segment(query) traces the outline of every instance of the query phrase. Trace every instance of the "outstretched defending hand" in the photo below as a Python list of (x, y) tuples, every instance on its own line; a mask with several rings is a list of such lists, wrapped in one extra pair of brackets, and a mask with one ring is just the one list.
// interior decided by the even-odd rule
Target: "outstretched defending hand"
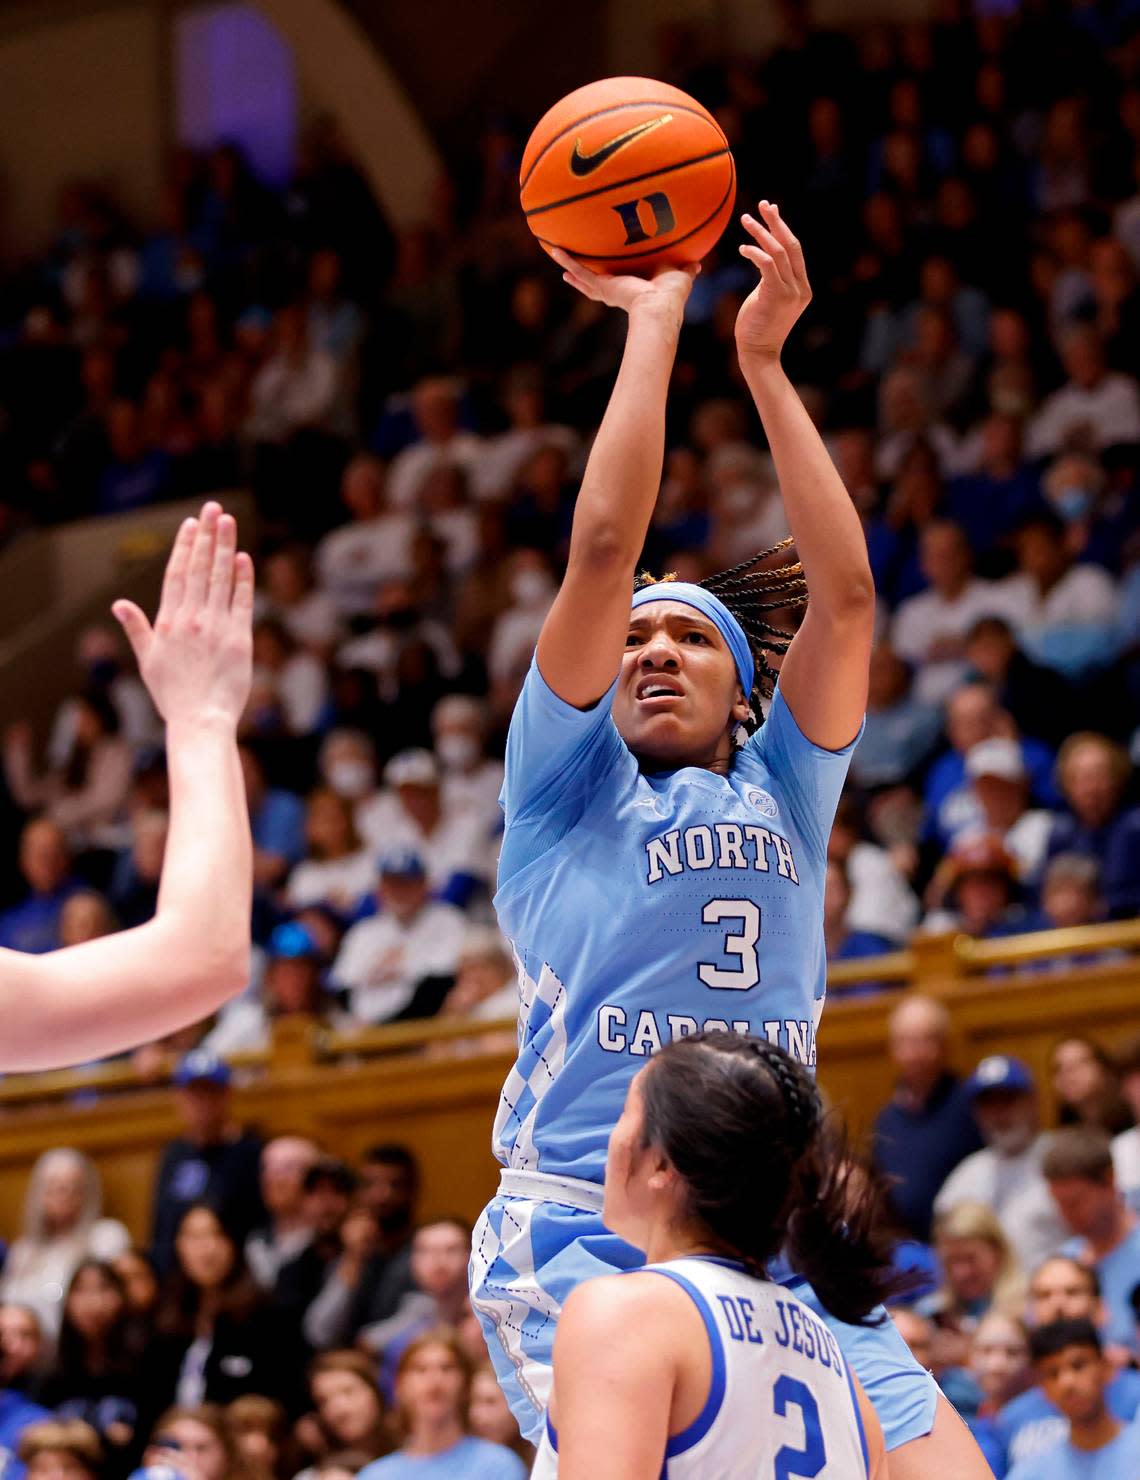
[(234, 729), (245, 707), (251, 686), (252, 651), (253, 569), (249, 554), (236, 552), (236, 521), (215, 502), (206, 502), (198, 519), (188, 518), (179, 529), (165, 572), (160, 605), (153, 627), (138, 606), (127, 600), (116, 601), (112, 610), (132, 645), (145, 685), (168, 726), (187, 721), (221, 722)]
[(747, 213), (741, 217), (742, 224), (754, 241), (740, 245), (739, 252), (759, 269), (762, 279), (742, 305), (737, 315), (735, 333), (740, 360), (778, 359), (788, 334), (809, 303), (812, 295), (800, 243), (781, 218), (778, 207), (763, 199), (759, 204), (760, 221)]
[(563, 270), (563, 279), (589, 299), (630, 312), (659, 308), (675, 315), (679, 321), (694, 280), (701, 269), (696, 265), (685, 268), (660, 267), (652, 278), (597, 273), (569, 254), (557, 248), (551, 251), (552, 257)]

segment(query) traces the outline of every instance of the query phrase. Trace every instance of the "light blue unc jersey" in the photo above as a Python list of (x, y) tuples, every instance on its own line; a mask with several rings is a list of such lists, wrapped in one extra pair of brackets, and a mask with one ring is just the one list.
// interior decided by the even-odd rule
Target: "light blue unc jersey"
[[(679, 1285), (694, 1302), (704, 1322), (713, 1364), (708, 1401), (690, 1427), (668, 1440), (661, 1480), (759, 1480), (763, 1477), (813, 1476), (820, 1480), (856, 1480), (869, 1472), (868, 1448), (850, 1370), (831, 1331), (787, 1290), (759, 1279), (729, 1261), (691, 1257), (646, 1267)], [(554, 1480), (557, 1474), (557, 1431), (547, 1419), (531, 1480)]]
[(620, 1115), (629, 1080), (646, 1058), (672, 1038), (710, 1027), (764, 1036), (811, 1067), (826, 984), (822, 920), (827, 840), (853, 748), (826, 752), (805, 739), (777, 688), (767, 720), (736, 756), (729, 777), (695, 767), (643, 775), (610, 717), (613, 689), (591, 711), (578, 711), (553, 694), (534, 663), (511, 721), (502, 796), (505, 824), (495, 911), (516, 952), (522, 996), (519, 1057), (503, 1089), (494, 1132), (494, 1151), (505, 1166), (602, 1182), (608, 1134)]

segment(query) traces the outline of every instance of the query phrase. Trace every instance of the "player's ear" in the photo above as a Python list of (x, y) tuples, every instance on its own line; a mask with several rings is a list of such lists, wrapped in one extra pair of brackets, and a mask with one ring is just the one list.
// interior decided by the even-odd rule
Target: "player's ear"
[(748, 697), (744, 693), (742, 686), (737, 684), (735, 697), (731, 712), (732, 725), (746, 723), (750, 717), (751, 711)]

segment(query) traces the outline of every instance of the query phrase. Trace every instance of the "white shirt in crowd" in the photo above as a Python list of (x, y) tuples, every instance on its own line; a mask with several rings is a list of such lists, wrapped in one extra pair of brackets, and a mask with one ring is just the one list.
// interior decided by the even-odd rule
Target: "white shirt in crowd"
[(1005, 584), (974, 578), (967, 583), (957, 598), (949, 599), (934, 590), (927, 590), (906, 599), (898, 607), (891, 628), (891, 644), (899, 655), (918, 668), (914, 686), (914, 698), (928, 704), (940, 704), (961, 682), (967, 671), (966, 663), (960, 659), (928, 661), (927, 655), (939, 638), (964, 638), (982, 616), (1001, 616), (1013, 622), (1017, 596)]
[(544, 447), (556, 447), (566, 454), (567, 466), (571, 471), (583, 443), (574, 428), (551, 423), (545, 427), (515, 427), (494, 437), (489, 437), (483, 445), (483, 453), (472, 472), (471, 491), (481, 501), (502, 498), (533, 456)]
[(410, 633), (397, 634), (382, 627), (345, 642), (338, 650), (336, 656), (337, 664), (343, 668), (358, 668), (375, 673), (381, 700), (392, 703), (400, 697), (396, 679), (396, 665), (404, 643), (411, 639), (421, 641), (430, 647), (435, 657), (441, 676), (446, 679), (456, 679), (462, 666), (457, 647), (447, 626), (429, 618), (418, 621)]
[(989, 1146), (969, 1155), (950, 1174), (935, 1199), (935, 1214), (942, 1214), (961, 1202), (980, 1202), (995, 1211), (1005, 1233), (1025, 1268), (1032, 1270), (1061, 1247), (1070, 1236), (1058, 1213), (1040, 1168), (1049, 1137), (1043, 1133), (1020, 1155), (1006, 1155)]
[(499, 801), (504, 775), (503, 763), (488, 758), (469, 772), (443, 769), (442, 790), (445, 813), (469, 812), (479, 817), (490, 831), (497, 828), (502, 816)]
[(1112, 1142), (1112, 1152), (1116, 1182), (1126, 1200), (1133, 1209), (1140, 1211), (1140, 1125), (1118, 1134)]
[(903, 941), (918, 921), (919, 904), (910, 886), (886, 850), (870, 842), (862, 841), (854, 845), (847, 860), (847, 871), (851, 893), (846, 919), (847, 930), (867, 932), (884, 936), (888, 939)]
[(1111, 625), (1115, 620), (1118, 606), (1116, 586), (1111, 576), (1102, 567), (1090, 564), (1078, 564), (1071, 567), (1049, 591), (1043, 594), (1032, 577), (1023, 573), (1011, 575), (1000, 583), (1008, 603), (1012, 623), (1019, 632), (1089, 625)]
[(428, 903), (406, 925), (387, 913), (357, 923), (347, 932), (333, 966), (332, 977), (337, 986), (349, 989), (351, 1014), (358, 1022), (377, 1023), (390, 1019), (410, 1003), (418, 983), (426, 977), (452, 975), (456, 970), (468, 924), (461, 910), (444, 903)]
[[(163, 727), (147, 691), (139, 678), (129, 674), (120, 674), (111, 681), (108, 692), (120, 722), (120, 733), (136, 751), (148, 745), (161, 743)], [(46, 753), (48, 764), (53, 769), (61, 769), (66, 765), (74, 743), (79, 702), (73, 697), (62, 700), (54, 718)]]
[(440, 465), (453, 465), (459, 467), (470, 477), (474, 477), (485, 450), (485, 440), (472, 432), (458, 431), (444, 445), (423, 441), (412, 444), (397, 454), (390, 467), (386, 484), (389, 500), (393, 508), (399, 510), (415, 508), (420, 488), (425, 478)]
[(386, 582), (410, 576), (412, 568), (412, 545), (415, 528), (414, 518), (406, 512), (389, 512), (369, 520), (353, 522), (324, 536), (315, 549), (315, 567), (320, 585), (344, 615), (368, 612), (374, 606), (377, 588)]
[(23, 1237), (16, 1239), (8, 1252), (0, 1284), (0, 1298), (3, 1302), (27, 1306), (36, 1312), (49, 1338), (53, 1340), (58, 1332), (67, 1290), (77, 1265), (86, 1257), (111, 1263), (131, 1245), (127, 1228), (117, 1220), (99, 1217), (85, 1231), (74, 1235), (37, 1242)]
[(255, 376), (251, 389), (251, 410), (245, 427), (254, 440), (273, 443), (283, 441), (296, 430), (305, 427), (319, 427), (331, 410), (338, 386), (338, 373), (335, 361), (325, 351), (310, 349), (298, 363), (282, 355), (273, 356)]
[(305, 593), (300, 599), (289, 605), (275, 603), (262, 592), (255, 596), (255, 621), (269, 617), (279, 622), (296, 643), (304, 647), (324, 648), (336, 643), (341, 631), (340, 614), (332, 597), (325, 591), (315, 589)]
[(1087, 389), (1070, 382), (1048, 396), (1028, 425), (1024, 454), (1031, 460), (1053, 455), (1072, 433), (1087, 427), (1091, 429), (1092, 441), (1096, 449), (1140, 441), (1140, 390), (1132, 377), (1119, 373), (1106, 373), (1094, 389)]
[[(1029, 808), (1002, 835), (1003, 845), (1016, 862), (1018, 879), (1027, 883), (1037, 882), (1043, 867), (1048, 840), (1055, 821), (1054, 814), (1044, 809)], [(960, 835), (982, 831), (993, 832), (972, 787), (968, 783), (952, 792), (943, 802), (938, 815), (939, 825), (948, 833), (951, 843)]]
[(309, 652), (295, 652), (286, 660), (279, 671), (273, 672), (262, 667), (255, 667), (253, 674), (253, 689), (271, 693), (278, 703), (288, 733), (299, 736), (311, 734), (316, 728), (326, 701), (328, 690), (327, 668), (315, 655)]
[(403, 808), (392, 790), (385, 788), (358, 805), (355, 816), (357, 831), (375, 856), (382, 852), (407, 850), (416, 854), (422, 859), (432, 890), (439, 891), (457, 872), (486, 881), (492, 876), (497, 852), (485, 816), (468, 808), (452, 810), (445, 804), (440, 820), (429, 835)]
[(298, 911), (310, 906), (324, 903), (343, 913), (351, 911), (361, 899), (375, 888), (377, 880), (375, 855), (369, 848), (363, 848), (342, 858), (325, 860), (309, 859), (300, 862), (290, 871), (285, 888), (285, 900), (290, 909)]
[(488, 647), (486, 662), (489, 676), (494, 683), (508, 683), (524, 676), (536, 648), (545, 618), (553, 602), (553, 590), (549, 600), (536, 604), (510, 606), (496, 620)]

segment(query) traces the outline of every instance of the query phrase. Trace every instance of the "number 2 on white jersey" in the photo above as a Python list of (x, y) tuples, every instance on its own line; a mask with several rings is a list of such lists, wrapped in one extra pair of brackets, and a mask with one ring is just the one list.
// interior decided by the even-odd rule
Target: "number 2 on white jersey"
[(698, 964), (698, 975), (703, 984), (713, 989), (748, 990), (760, 981), (757, 947), (761, 932), (761, 910), (753, 901), (744, 899), (714, 899), (705, 904), (702, 911), (703, 923), (713, 925), (728, 920), (740, 923), (744, 927), (740, 932), (724, 934), (723, 948), (725, 955), (739, 957), (739, 965), (730, 967), (713, 963)]

